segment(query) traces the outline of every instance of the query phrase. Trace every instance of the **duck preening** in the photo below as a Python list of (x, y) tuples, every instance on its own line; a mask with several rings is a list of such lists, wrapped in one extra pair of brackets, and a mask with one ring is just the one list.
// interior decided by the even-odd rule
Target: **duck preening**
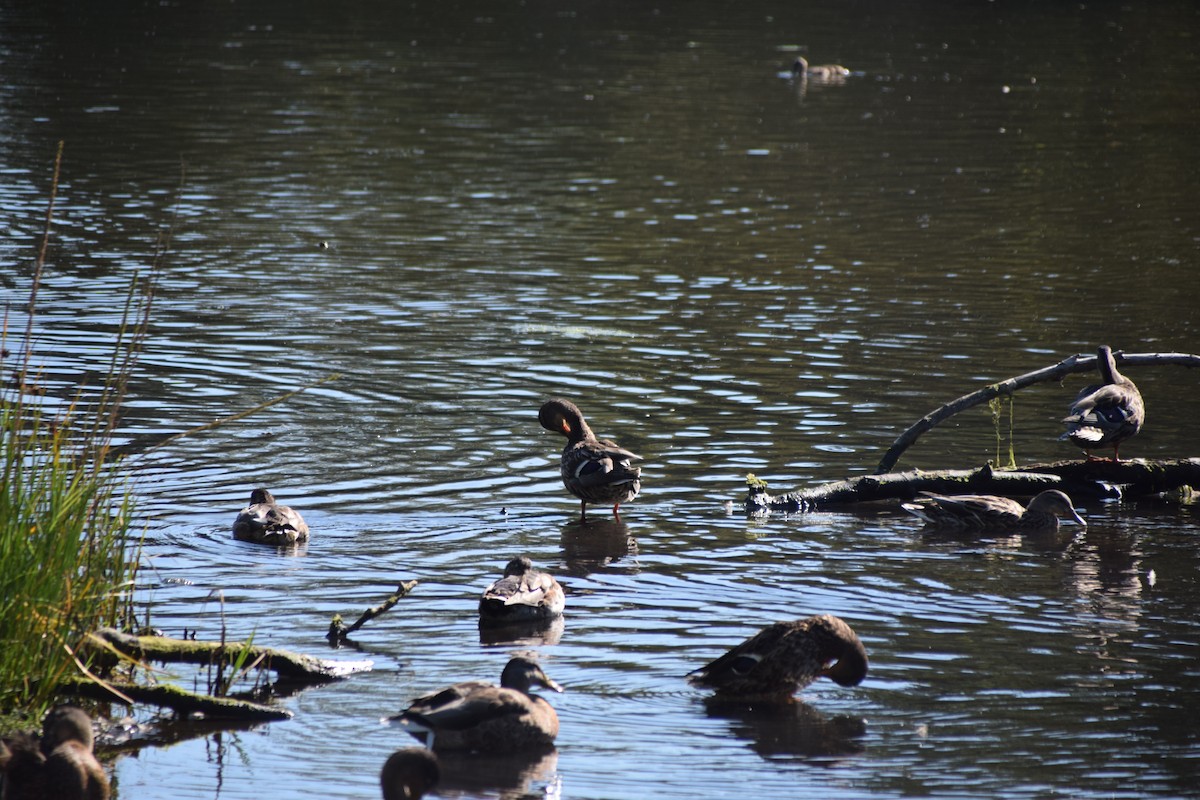
[(848, 687), (858, 685), (867, 675), (868, 659), (863, 644), (847, 623), (831, 614), (772, 624), (711, 663), (686, 677), (691, 684), (715, 689), (718, 697), (743, 700), (784, 700), (821, 677), (829, 678), (839, 685)]
[(252, 491), (249, 505), (238, 514), (232, 528), (233, 535), (236, 539), (278, 546), (286, 546), (305, 541), (309, 538), (309, 528), (299, 513), (290, 507), (278, 504), (269, 490), (260, 487)]
[(499, 686), (483, 681), (470, 681), (456, 684), (437, 693), (416, 699), (405, 711), (387, 720), (396, 723), (435, 750), (470, 750), (491, 753), (508, 753), (552, 745), (559, 729), (558, 717), (552, 706), (543, 698), (530, 694), (531, 687), (537, 685), (561, 693), (563, 688), (547, 676), (536, 662), (521, 655), (510, 660), (503, 670)]
[(1025, 506), (1010, 498), (988, 495), (942, 495), (925, 492), (916, 500), (903, 504), (902, 508), (932, 526), (956, 529), (1058, 531), (1060, 518), (1084, 526), (1088, 523), (1076, 512), (1069, 496), (1060, 490), (1047, 490), (1038, 494)]
[(513, 559), (506, 566), (503, 577), (490, 584), (484, 591), (480, 599), (479, 610), (482, 621), (499, 624), (548, 620), (561, 615), (565, 606), (565, 597), (562, 587), (553, 576), (534, 567), (529, 557), (521, 556)]
[(1100, 460), (1091, 455), (1091, 450), (1111, 445), (1113, 449), (1113, 462), (1119, 461), (1119, 444), (1138, 433), (1144, 422), (1145, 414), (1143, 399), (1135, 384), (1117, 370), (1114, 356), (1110, 347), (1105, 345), (1098, 348), (1097, 365), (1104, 383), (1085, 387), (1077, 396), (1069, 410), (1069, 415), (1062, 420), (1068, 428), (1061, 438), (1067, 439), (1085, 451), (1088, 460)]
[(581, 500), (580, 522), (586, 520), (586, 504), (612, 504), (614, 517), (620, 519), (619, 506), (630, 501), (640, 493), (640, 468), (631, 466), (630, 462), (642, 458), (609, 440), (598, 440), (588, 425), (578, 407), (566, 399), (556, 398), (544, 403), (539, 412), (539, 421), (544, 428), (564, 435), (568, 441), (562, 453), (560, 470), (564, 485), (569, 492)]

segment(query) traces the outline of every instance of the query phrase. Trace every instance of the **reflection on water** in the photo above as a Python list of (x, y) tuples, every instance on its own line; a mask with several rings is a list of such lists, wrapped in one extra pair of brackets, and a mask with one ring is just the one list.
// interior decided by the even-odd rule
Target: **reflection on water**
[(628, 525), (620, 521), (594, 518), (583, 523), (575, 522), (562, 526), (561, 549), (566, 575), (585, 576), (593, 572), (607, 568), (629, 557), (623, 565), (626, 570), (636, 571), (637, 543), (630, 534)]
[(844, 757), (857, 756), (867, 749), (863, 741), (867, 728), (865, 720), (847, 715), (827, 716), (803, 701), (782, 703), (746, 704), (710, 698), (705, 701), (706, 712), (712, 717), (731, 721), (731, 734), (749, 742), (756, 753), (767, 759), (777, 756), (795, 756), (813, 760), (818, 763), (835, 764)]
[[(556, 791), (570, 797), (797, 796), (1030, 796), (1070, 793), (1141, 797), (1191, 794), (1200, 770), (1195, 632), (1198, 516), (1192, 506), (1088, 502), (1089, 528), (1045, 536), (938, 538), (895, 513), (773, 515), (752, 521), (723, 509), (753, 471), (779, 490), (869, 472), (900, 431), (953, 397), (1105, 343), (1139, 352), (1196, 350), (1194, 164), (1200, 163), (1193, 4), (972, 4), (919, 8), (881, 2), (577, 6), (412, 3), (356, 9), (261, 0), (222, 7), (10, 3), (0, 7), (1, 293), (12, 330), (22, 330), (55, 142), (66, 139), (64, 171), (32, 338), (42, 386), (61, 405), (100, 389), (131, 277), (145, 272), (167, 227), (172, 244), (159, 267), (152, 328), (119, 433), (145, 525), (141, 601), (158, 628), (321, 651), (330, 617), (374, 606), (402, 580), (420, 580), (414, 592), (353, 636), (376, 670), (284, 699), (293, 721), (154, 749), (116, 760), (118, 794), (131, 797), (377, 796), (378, 765), (401, 743), (374, 722), (410, 698), (469, 676), (497, 675), (510, 650), (534, 648), (562, 684), (557, 766), (454, 790), (471, 797)], [(845, 617), (867, 645), (873, 671), (860, 688), (813, 685), (787, 714), (710, 715), (681, 677), (768, 623), (816, 613)], [(645, 458), (643, 493), (622, 517), (581, 524), (535, 415), (543, 400), (571, 396)], [(1066, 458), (1059, 419), (1078, 386), (1037, 385), (1017, 395), (1010, 427), (981, 410), (931, 432), (905, 454), (901, 468), (974, 467), (1012, 446), (1019, 462)], [(478, 629), (477, 596), (506, 556), (519, 551), (566, 579), (566, 625), (490, 638)], [(1148, 412), (1129, 457), (1175, 457), (1200, 451), (1189, 375), (1145, 366), (1134, 373)], [(284, 552), (231, 540), (229, 524), (254, 485), (275, 486), (313, 527), (305, 548)], [(798, 54), (843, 62), (855, 71), (842, 85), (798, 87), (778, 77)], [(336, 372), (342, 376), (258, 413), (149, 451), (167, 436), (244, 410)]]
[[(439, 796), (456, 798), (485, 796), (513, 800), (521, 798), (558, 797), (560, 790), (555, 786), (559, 781), (556, 772), (558, 761), (558, 752), (552, 748), (547, 752), (524, 753), (505, 757), (455, 753), (439, 754), (442, 776), (437, 792)], [(542, 787), (536, 791), (531, 791), (531, 785), (536, 783)]]

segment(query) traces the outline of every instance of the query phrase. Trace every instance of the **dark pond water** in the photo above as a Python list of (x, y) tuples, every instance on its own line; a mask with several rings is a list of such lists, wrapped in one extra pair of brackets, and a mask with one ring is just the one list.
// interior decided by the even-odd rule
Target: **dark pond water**
[[(532, 647), (567, 692), (553, 699), (563, 722), (556, 755), (539, 763), (451, 764), (441, 796), (570, 798), (1195, 796), (1200, 762), (1200, 567), (1198, 510), (1165, 502), (1085, 506), (1090, 526), (1049, 537), (944, 538), (893, 512), (748, 518), (739, 510), (747, 471), (784, 490), (871, 470), (900, 431), (943, 401), (1106, 343), (1129, 352), (1200, 351), (1200, 220), (1194, 194), (1200, 175), (1200, 13), (1193, 4), (883, 3), (427, 3), (0, 4), (0, 287), (13, 325), (22, 326), (58, 140), (65, 141), (62, 181), (35, 326), (37, 358), (53, 398), (103, 374), (130, 279), (146, 273), (165, 234), (152, 327), (122, 427), (145, 530), (141, 599), (155, 625), (322, 654), (330, 615), (355, 616), (407, 578), (421, 580), (414, 594), (354, 637), (374, 671), (284, 700), (294, 720), (123, 756), (112, 765), (119, 798), (373, 797), (386, 754), (409, 741), (376, 722), (416, 695), (463, 678), (495, 678), (511, 652)], [(681, 677), (769, 622), (826, 611), (849, 620), (871, 652), (871, 673), (860, 688), (813, 685), (793, 708), (747, 714), (710, 711)], [(537, 426), (536, 408), (551, 394), (576, 398), (598, 430), (645, 456), (645, 491), (622, 518), (581, 527), (556, 474), (561, 440)], [(998, 423), (978, 408), (924, 437), (900, 467), (967, 467), (1014, 452), (1019, 463), (1075, 456), (1056, 436), (1080, 379), (1025, 390)], [(540, 642), (485, 643), (476, 628), (475, 598), (515, 552), (556, 572), (569, 590), (565, 625)], [(1130, 371), (1148, 401), (1149, 423), (1121, 452), (1146, 459), (1200, 454), (1195, 375), (1178, 367)], [(292, 555), (231, 540), (228, 525), (256, 484), (304, 511), (315, 537)], [(160, 440), (336, 373), (340, 378), (248, 418), (150, 450)], [(797, 85), (781, 76), (798, 52), (853, 69), (844, 85)]]

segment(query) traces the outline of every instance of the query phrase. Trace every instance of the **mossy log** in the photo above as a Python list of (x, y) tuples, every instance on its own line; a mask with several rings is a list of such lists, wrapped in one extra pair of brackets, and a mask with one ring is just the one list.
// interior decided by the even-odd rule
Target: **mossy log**
[(229, 697), (218, 697), (190, 692), (175, 686), (167, 685), (148, 686), (122, 681), (106, 681), (102, 683), (80, 680), (63, 684), (63, 691), (97, 700), (111, 702), (118, 698), (114, 694), (114, 690), (132, 701), (170, 709), (183, 714), (201, 713), (208, 719), (233, 719), (251, 722), (265, 722), (287, 720), (294, 715), (288, 710), (246, 700)]
[(260, 647), (237, 642), (228, 643), (188, 640), (159, 636), (137, 636), (106, 627), (90, 634), (84, 644), (92, 654), (103, 653), (110, 648), (133, 659), (163, 663), (191, 663), (205, 665), (223, 662), (227, 665), (235, 658), (245, 653), (247, 663), (261, 659), (260, 668), (274, 670), (281, 678), (309, 683), (321, 683), (339, 679), (358, 672), (369, 671), (372, 667), (372, 661), (340, 661), (326, 660), (274, 648)]
[(1027, 466), (1019, 470), (1001, 470), (987, 466), (971, 470), (916, 471), (867, 475), (776, 495), (769, 494), (763, 481), (748, 475), (745, 508), (748, 513), (772, 511), (795, 512), (828, 509), (870, 502), (911, 500), (920, 492), (951, 494), (988, 494), (1019, 497), (1031, 496), (1046, 489), (1060, 489), (1076, 500), (1119, 497), (1129, 499), (1200, 486), (1200, 458), (1178, 460), (1068, 461)]

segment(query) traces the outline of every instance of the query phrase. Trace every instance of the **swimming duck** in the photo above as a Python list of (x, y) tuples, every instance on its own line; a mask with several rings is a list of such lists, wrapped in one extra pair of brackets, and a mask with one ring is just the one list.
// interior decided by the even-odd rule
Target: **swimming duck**
[(1088, 460), (1101, 460), (1091, 455), (1091, 450), (1102, 446), (1113, 445), (1113, 462), (1119, 462), (1119, 444), (1137, 434), (1143, 424), (1145, 415), (1143, 399), (1135, 384), (1118, 371), (1111, 348), (1105, 344), (1098, 349), (1097, 364), (1104, 383), (1085, 387), (1076, 398), (1069, 410), (1069, 415), (1062, 420), (1068, 431), (1060, 438), (1066, 438), (1085, 451)]
[(399, 724), (435, 750), (472, 750), (491, 753), (507, 753), (552, 745), (559, 728), (558, 718), (552, 706), (542, 698), (528, 693), (533, 684), (561, 693), (563, 688), (547, 676), (536, 662), (521, 656), (511, 659), (503, 670), (499, 686), (483, 681), (469, 681), (454, 685), (434, 694), (416, 699), (404, 712), (388, 719)]
[(20, 732), (12, 736), (0, 740), (0, 785), (0, 795), (7, 800), (42, 800), (47, 797), (45, 769), (45, 755), (41, 752), (37, 737), (27, 732)]
[(581, 522), (586, 520), (586, 504), (612, 503), (614, 517), (620, 521), (619, 506), (632, 500), (640, 491), (640, 468), (630, 466), (630, 462), (642, 458), (609, 440), (598, 440), (586, 422), (579, 408), (566, 399), (556, 398), (544, 403), (539, 412), (539, 421), (544, 428), (563, 434), (568, 440), (561, 457), (561, 476), (566, 489), (581, 500)]
[(309, 530), (300, 513), (289, 507), (277, 504), (269, 490), (260, 487), (252, 491), (249, 505), (238, 514), (232, 529), (234, 538), (241, 540), (279, 546), (284, 546), (306, 541), (309, 536)]
[(551, 619), (562, 614), (565, 604), (565, 597), (561, 586), (552, 575), (534, 568), (529, 558), (521, 556), (511, 560), (506, 566), (503, 577), (495, 581), (484, 590), (478, 607), (482, 620), (498, 623), (525, 622)]
[(772, 624), (705, 667), (689, 674), (686, 679), (693, 685), (715, 688), (717, 697), (726, 699), (785, 700), (820, 677), (827, 677), (842, 686), (856, 686), (863, 680), (868, 670), (866, 649), (848, 624), (835, 616), (823, 615)]
[(428, 749), (417, 747), (410, 747), (393, 752), (386, 761), (381, 771), (380, 781), (384, 800), (416, 800), (438, 783), (440, 776), (440, 770), (437, 757)]
[(846, 77), (850, 75), (850, 70), (840, 65), (820, 65), (810, 66), (804, 57), (798, 56), (792, 66), (792, 74), (794, 79), (802, 79), (806, 78), (815, 82), (827, 82), (831, 83), (844, 81)]
[(1057, 532), (1060, 517), (1086, 527), (1086, 522), (1075, 510), (1069, 496), (1058, 490), (1046, 490), (1035, 496), (1026, 507), (1009, 498), (989, 495), (961, 495), (949, 496), (923, 492), (922, 497), (910, 503), (903, 504), (902, 508), (933, 526), (963, 529), (1012, 530), (1017, 529)]
[(72, 706), (57, 706), (44, 717), (40, 746), (45, 758), (42, 770), (46, 796), (58, 800), (107, 800), (111, 794), (107, 776), (93, 753), (93, 735), (91, 719), (82, 709)]

